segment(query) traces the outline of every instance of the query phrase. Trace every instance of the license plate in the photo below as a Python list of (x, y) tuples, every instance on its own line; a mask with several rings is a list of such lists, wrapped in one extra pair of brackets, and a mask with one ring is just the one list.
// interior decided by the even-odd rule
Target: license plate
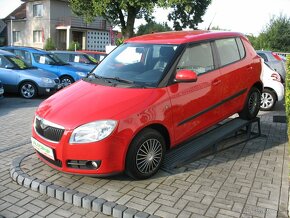
[(53, 154), (53, 149), (52, 149), (49, 147), (41, 143), (35, 139), (31, 137), (32, 145), (37, 151), (49, 158), (53, 160), (55, 160), (54, 153)]
[(2, 88), (0, 88), (0, 94), (1, 96), (4, 92), (4, 89)]

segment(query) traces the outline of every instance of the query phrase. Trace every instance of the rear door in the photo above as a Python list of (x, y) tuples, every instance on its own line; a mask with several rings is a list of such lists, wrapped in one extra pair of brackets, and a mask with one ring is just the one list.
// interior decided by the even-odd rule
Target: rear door
[(234, 38), (219, 39), (215, 40), (215, 44), (217, 52), (219, 59), (219, 66), (221, 74), (222, 93), (223, 103), (221, 106), (221, 108), (224, 117), (227, 117), (238, 111), (238, 109), (242, 106), (244, 102), (244, 98), (248, 91), (247, 89), (249, 86), (249, 79), (250, 73), (252, 69), (251, 62), (245, 58), (246, 56), (245, 50), (241, 40), (239, 37), (232, 37)]
[(172, 144), (180, 143), (193, 135), (205, 129), (218, 121), (221, 118), (219, 104), (221, 100), (222, 91), (221, 76), (219, 70), (215, 70), (215, 64), (211, 42), (202, 42), (204, 43), (195, 44), (188, 47), (186, 49), (178, 63), (176, 71), (183, 69), (190, 69), (197, 73), (198, 78), (196, 82), (184, 83), (176, 83), (169, 86), (168, 90), (172, 105), (172, 116), (175, 132), (175, 143)]

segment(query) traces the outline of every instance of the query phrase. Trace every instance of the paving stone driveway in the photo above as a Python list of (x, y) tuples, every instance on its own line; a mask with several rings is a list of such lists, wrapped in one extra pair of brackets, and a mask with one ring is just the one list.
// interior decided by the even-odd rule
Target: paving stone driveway
[[(288, 193), (288, 158), (286, 124), (273, 122), (273, 115), (286, 115), (282, 104), (277, 105), (276, 111), (260, 113), (262, 132), (264, 136), (206, 157), (169, 172), (161, 171), (153, 178), (142, 181), (134, 181), (123, 175), (107, 178), (95, 178), (63, 174), (47, 166), (37, 159), (36, 155), (32, 151), (30, 141), (31, 124), (34, 112), (42, 99), (27, 100), (10, 96), (0, 101), (0, 216), (9, 217), (102, 217), (106, 215), (87, 209), (81, 208), (41, 193), (19, 185), (11, 179), (10, 174), (11, 161), (20, 156), (21, 162), (20, 168), (24, 175), (32, 176), (42, 181), (50, 182), (55, 185), (82, 193), (95, 199), (103, 199), (109, 202), (112, 209), (115, 205), (122, 206), (136, 212), (143, 211), (143, 218), (150, 214), (162, 217), (287, 217)], [(120, 206), (117, 211), (123, 211)], [(126, 217), (130, 217), (127, 213)]]

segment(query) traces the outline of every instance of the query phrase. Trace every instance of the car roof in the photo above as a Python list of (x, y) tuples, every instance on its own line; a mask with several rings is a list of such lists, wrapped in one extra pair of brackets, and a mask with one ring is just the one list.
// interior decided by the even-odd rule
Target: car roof
[(0, 54), (2, 55), (6, 55), (15, 56), (13, 53), (3, 50), (0, 49)]
[(60, 53), (75, 54), (86, 54), (81, 52), (75, 51), (77, 52), (73, 51), (59, 50), (54, 50), (49, 52), (56, 53)]
[(204, 40), (213, 39), (232, 37), (243, 37), (245, 36), (241, 33), (236, 32), (218, 31), (197, 30), (194, 30), (190, 31), (179, 31), (163, 32), (144, 35), (131, 38), (125, 41), (125, 42), (130, 43), (142, 43), (147, 44), (145, 43), (162, 44), (180, 44)]
[(15, 49), (29, 51), (35, 53), (45, 54), (50, 53), (50, 52), (43, 50), (31, 47), (21, 46), (6, 46), (1, 48), (6, 49)]

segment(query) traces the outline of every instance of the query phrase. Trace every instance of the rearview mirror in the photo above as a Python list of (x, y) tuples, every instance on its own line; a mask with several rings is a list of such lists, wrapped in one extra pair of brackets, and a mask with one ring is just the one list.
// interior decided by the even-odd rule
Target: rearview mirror
[(182, 69), (182, 70), (177, 71), (174, 81), (177, 82), (196, 82), (197, 80), (197, 76), (196, 72), (195, 72), (191, 70), (186, 69)]

